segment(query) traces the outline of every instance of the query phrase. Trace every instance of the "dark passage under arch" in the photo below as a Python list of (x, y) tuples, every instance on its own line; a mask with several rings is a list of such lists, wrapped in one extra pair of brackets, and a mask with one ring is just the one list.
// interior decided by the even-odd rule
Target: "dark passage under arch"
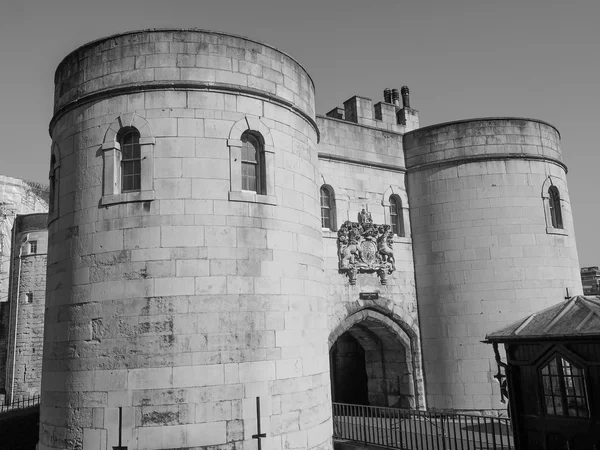
[(332, 401), (338, 403), (391, 407), (412, 408), (416, 407), (413, 382), (413, 371), (411, 365), (407, 363), (407, 353), (404, 343), (387, 326), (370, 317), (354, 324), (337, 338), (330, 348), (330, 360), (332, 395)]

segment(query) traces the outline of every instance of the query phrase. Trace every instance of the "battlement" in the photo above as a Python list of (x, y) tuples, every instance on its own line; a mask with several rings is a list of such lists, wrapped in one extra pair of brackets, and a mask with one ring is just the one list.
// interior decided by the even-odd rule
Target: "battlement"
[(400, 103), (400, 92), (396, 89), (384, 89), (384, 100), (373, 105), (372, 99), (356, 95), (347, 100), (343, 103), (344, 108), (336, 107), (329, 111), (326, 116), (336, 119), (373, 127), (389, 131), (404, 133), (418, 128), (419, 124), (418, 111), (410, 107), (410, 100), (408, 86), (403, 86), (401, 90), (402, 96), (402, 106)]

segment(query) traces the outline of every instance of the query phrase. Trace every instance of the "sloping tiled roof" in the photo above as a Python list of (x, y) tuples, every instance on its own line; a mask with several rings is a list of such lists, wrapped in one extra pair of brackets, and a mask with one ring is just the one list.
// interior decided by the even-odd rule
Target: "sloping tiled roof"
[(600, 297), (592, 296), (575, 296), (568, 300), (538, 312), (534, 313), (519, 321), (511, 324), (486, 336), (486, 340), (500, 342), (517, 340), (542, 339), (565, 337), (577, 337), (600, 336)]

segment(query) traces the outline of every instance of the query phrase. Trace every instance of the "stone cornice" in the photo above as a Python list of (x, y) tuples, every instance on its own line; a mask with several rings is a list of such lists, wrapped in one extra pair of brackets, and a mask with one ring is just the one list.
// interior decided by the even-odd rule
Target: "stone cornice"
[(409, 173), (437, 167), (490, 161), (502, 161), (519, 159), (521, 160), (538, 161), (552, 163), (562, 168), (567, 174), (568, 170), (566, 165), (558, 159), (541, 155), (536, 155), (517, 153), (497, 153), (499, 154), (477, 155), (466, 157), (459, 157), (430, 162), (416, 165), (407, 167), (407, 172)]
[(160, 81), (128, 84), (96, 91), (92, 93), (82, 96), (66, 104), (56, 111), (51, 120), (49, 126), (49, 132), (52, 137), (52, 130), (57, 121), (68, 112), (83, 105), (122, 95), (144, 92), (163, 90), (205, 91), (221, 93), (240, 94), (268, 101), (277, 105), (283, 107), (300, 116), (308, 122), (313, 128), (317, 135), (317, 144), (320, 139), (320, 133), (316, 122), (312, 117), (289, 101), (275, 95), (267, 93), (263, 91), (243, 86), (214, 82), (207, 82), (187, 81), (183, 80), (181, 81)]
[(489, 122), (498, 121), (522, 121), (533, 122), (554, 128), (560, 138), (560, 131), (553, 125), (545, 121), (533, 118), (501, 116), (500, 117), (486, 117), (467, 119), (463, 119), (435, 124), (422, 127), (406, 132), (406, 135), (412, 134), (417, 135), (421, 133), (428, 133), (436, 129), (467, 123), (473, 123), (491, 121)]
[(403, 167), (383, 163), (375, 162), (364, 160), (351, 158), (343, 156), (319, 152), (318, 157), (319, 160), (327, 160), (341, 162), (363, 166), (372, 167), (378, 169), (382, 169), (394, 172), (404, 173), (407, 169)]

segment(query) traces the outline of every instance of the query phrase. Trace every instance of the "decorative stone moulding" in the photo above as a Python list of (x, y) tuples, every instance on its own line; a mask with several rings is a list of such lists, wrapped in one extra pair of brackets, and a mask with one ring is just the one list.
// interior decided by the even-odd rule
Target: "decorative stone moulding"
[(339, 229), (337, 241), (338, 249), (339, 269), (341, 273), (346, 273), (352, 286), (356, 284), (356, 274), (361, 273), (370, 273), (377, 272), (382, 285), (387, 285), (387, 276), (395, 270), (395, 260), (393, 252), (393, 235), (390, 225), (379, 225), (373, 223), (370, 213), (363, 210), (359, 216), (359, 222), (346, 221)]

